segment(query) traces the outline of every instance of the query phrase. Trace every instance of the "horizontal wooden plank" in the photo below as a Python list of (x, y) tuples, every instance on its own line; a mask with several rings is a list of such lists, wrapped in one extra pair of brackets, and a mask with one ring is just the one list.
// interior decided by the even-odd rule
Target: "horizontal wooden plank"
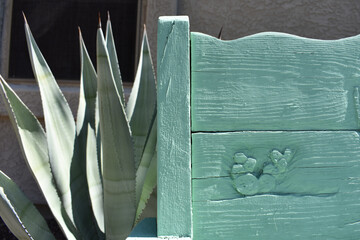
[(213, 133), (192, 133), (193, 152), (192, 150), (193, 225), (194, 239), (198, 240), (207, 239), (290, 239), (326, 239), (356, 239), (360, 233), (360, 143), (359, 134), (354, 131), (251, 131), (245, 132)]
[(300, 239), (298, 240), (311, 239), (357, 239), (360, 235), (360, 214), (359, 191), (330, 197), (316, 197), (312, 196), (300, 197), (289, 195), (282, 196), (270, 195), (261, 195), (250, 197), (219, 201), (193, 202), (193, 215), (194, 239), (198, 240), (219, 239), (244, 239), (248, 240), (255, 239), (277, 240)]
[[(269, 192), (264, 191), (262, 192), (258, 192), (250, 196), (269, 194), (282, 196), (283, 195), (293, 195), (298, 197), (307, 196), (311, 196), (326, 197), (338, 194), (342, 194), (343, 191), (348, 192), (360, 190), (360, 182), (355, 184), (356, 181), (360, 181), (359, 177), (348, 177), (340, 174), (336, 176), (335, 171), (330, 171), (329, 175), (317, 174), (314, 172), (308, 172), (304, 170), (295, 173), (291, 173), (291, 176), (287, 176), (283, 181), (278, 182), (276, 186)], [(192, 183), (193, 193), (193, 201), (196, 202), (219, 201), (247, 197), (237, 191), (236, 188), (235, 181), (230, 177), (223, 177), (221, 178), (193, 179)], [(352, 174), (353, 176), (357, 174)]]
[(191, 91), (192, 131), (274, 130), (346, 130), (358, 128), (358, 92), (357, 88), (360, 84), (360, 36), (353, 37), (340, 40), (316, 40), (297, 37), (292, 35), (277, 33), (263, 33), (231, 41), (224, 41), (199, 33), (191, 33), (191, 72), (192, 76)]
[(204, 178), (225, 176), (230, 176), (231, 169), (235, 162), (234, 158), (236, 153), (242, 153), (248, 157), (256, 159), (256, 163), (254, 172), (259, 172), (263, 170), (264, 165), (271, 160), (270, 155), (273, 150), (277, 150), (282, 153), (287, 149), (291, 151), (292, 157), (288, 167), (291, 170), (301, 171), (301, 169), (305, 169), (319, 173), (330, 174), (331, 168), (335, 172), (343, 172), (348, 168), (359, 167), (360, 163), (360, 140), (358, 132), (352, 131), (256, 131), (246, 131), (242, 132), (212, 133), (192, 133), (192, 178)]

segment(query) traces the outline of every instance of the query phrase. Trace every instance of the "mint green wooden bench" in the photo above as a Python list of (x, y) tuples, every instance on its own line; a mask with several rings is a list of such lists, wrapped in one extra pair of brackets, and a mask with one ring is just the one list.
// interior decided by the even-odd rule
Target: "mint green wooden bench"
[[(277, 239), (360, 239), (360, 138), (358, 133), (360, 114), (360, 36), (337, 40), (314, 40), (281, 33), (262, 33), (232, 41), (224, 41), (199, 33), (190, 33), (188, 17), (163, 17), (159, 19), (157, 60), (158, 92), (158, 202), (157, 237), (191, 238), (195, 240), (224, 239)], [(133, 232), (135, 240), (142, 226)]]

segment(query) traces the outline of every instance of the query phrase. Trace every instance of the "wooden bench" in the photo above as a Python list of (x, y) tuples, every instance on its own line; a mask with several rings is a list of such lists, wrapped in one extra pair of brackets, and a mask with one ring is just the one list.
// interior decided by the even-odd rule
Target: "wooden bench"
[[(360, 122), (360, 36), (337, 40), (314, 40), (281, 33), (261, 33), (231, 41), (224, 41), (199, 33), (189, 32), (189, 22), (187, 17), (161, 17), (158, 26), (157, 72), (158, 82), (158, 202), (157, 233), (152, 233), (158, 237), (190, 238), (195, 240), (224, 239), (285, 239), (360, 239), (360, 139), (358, 131)], [(142, 239), (135, 236), (143, 227), (138, 227), (130, 239)]]

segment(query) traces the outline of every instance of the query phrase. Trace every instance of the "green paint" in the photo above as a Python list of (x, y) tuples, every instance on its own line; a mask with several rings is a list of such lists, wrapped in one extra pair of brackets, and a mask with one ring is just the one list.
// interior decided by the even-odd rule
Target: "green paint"
[(213, 133), (199, 133), (193, 134), (193, 156), (192, 160), (193, 172), (193, 197), (194, 239), (286, 239), (290, 236), (296, 239), (355, 239), (359, 235), (360, 224), (353, 224), (359, 219), (360, 213), (359, 203), (360, 195), (360, 138), (358, 133), (353, 131), (272, 131)]
[(191, 173), (190, 116), (190, 80), (189, 23), (187, 17), (160, 17), (158, 27), (158, 45), (157, 49), (158, 81), (158, 215), (158, 237), (166, 236), (191, 237), (192, 233), (191, 204)]
[(281, 33), (262, 33), (231, 41), (222, 41), (212, 37), (198, 33), (191, 33), (192, 67), (192, 131), (265, 130), (315, 130), (358, 129), (358, 118), (353, 96), (354, 86), (359, 86), (360, 67), (360, 47), (360, 36), (333, 41), (308, 39)]
[[(262, 195), (245, 198), (238, 198), (229, 200), (217, 201), (193, 202), (194, 212), (194, 240), (223, 239), (274, 239), (278, 240), (299, 239), (358, 239), (359, 233), (359, 226), (358, 219), (353, 218), (347, 214), (359, 211), (358, 201), (356, 202), (354, 198), (344, 198), (348, 195), (344, 195), (340, 197), (333, 197), (325, 198), (309, 196), (301, 197), (290, 195), (281, 196), (273, 195)], [(353, 194), (352, 197), (360, 197)]]
[(357, 132), (359, 117), (359, 81), (360, 71), (359, 50), (360, 36), (339, 40), (328, 41), (308, 39), (281, 33), (263, 33), (231, 41), (223, 41), (198, 33), (191, 33), (191, 78), (192, 148), (193, 230), (195, 239), (286, 239), (290, 237), (296, 239), (357, 239), (360, 231), (360, 210), (358, 206), (360, 183), (360, 140)]
[(158, 237), (192, 237), (196, 240), (209, 239), (308, 239), (356, 239), (360, 232), (360, 190), (360, 137), (356, 130), (359, 125), (359, 111), (360, 36), (337, 40), (315, 40), (279, 33), (263, 33), (231, 41), (223, 41), (198, 33), (191, 33), (191, 124), (192, 136), (190, 136), (189, 29), (187, 17), (163, 17), (159, 19), (158, 38), (158, 223)]
[[(233, 180), (233, 184), (236, 190), (241, 194), (245, 196), (250, 195), (254, 195), (260, 193), (267, 193), (273, 191), (278, 183), (281, 181), (288, 170), (288, 164), (292, 158), (292, 153), (290, 149), (286, 149), (283, 154), (277, 150), (272, 150), (269, 155), (269, 159), (259, 168), (255, 171), (257, 160), (253, 158), (249, 158), (243, 153), (234, 153), (234, 164), (231, 169), (231, 177)], [(239, 155), (241, 157), (239, 160)]]

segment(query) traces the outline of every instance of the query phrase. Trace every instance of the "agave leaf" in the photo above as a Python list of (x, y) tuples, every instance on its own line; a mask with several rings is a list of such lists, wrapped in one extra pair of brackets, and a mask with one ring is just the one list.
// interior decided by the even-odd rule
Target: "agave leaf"
[(45, 220), (32, 203), (12, 180), (2, 172), (0, 170), (0, 215), (1, 217), (12, 232), (18, 239), (34, 239), (39, 240), (56, 239), (50, 231)]
[[(78, 191), (82, 191), (82, 196), (79, 196), (77, 209), (83, 208), (78, 219), (83, 222), (83, 235), (89, 237), (99, 232), (102, 238), (104, 237), (102, 233), (96, 230), (95, 223), (98, 219), (93, 211), (103, 211), (101, 205), (95, 206), (101, 209), (96, 209), (92, 204), (93, 192), (90, 185), (88, 172), (90, 167), (98, 164), (96, 149), (96, 141), (94, 136), (88, 134), (91, 129), (95, 129), (95, 119), (96, 103), (97, 99), (96, 95), (97, 87), (97, 78), (95, 70), (92, 64), (79, 28), (80, 47), (81, 65), (80, 89), (79, 104), (77, 118), (77, 150), (78, 156), (77, 160), (79, 160), (78, 166), (74, 168), (75, 172), (77, 170), (80, 175), (81, 180)], [(95, 140), (95, 145), (93, 146), (94, 155), (87, 154), (89, 141), (91, 145)], [(103, 233), (105, 229), (97, 224), (96, 224)], [(97, 166), (95, 170), (99, 170)], [(74, 198), (76, 193), (73, 193)]]
[[(139, 206), (140, 198), (143, 192), (143, 186), (146, 178), (148, 174), (148, 170), (152, 160), (155, 152), (156, 152), (157, 132), (157, 124), (156, 115), (155, 118), (152, 124), (152, 126), (149, 133), (141, 159), (141, 161), (136, 173), (136, 192), (137, 206)], [(147, 201), (150, 196), (151, 192), (150, 192), (148, 196), (142, 196), (142, 201), (146, 200)], [(137, 212), (136, 216), (136, 220), (139, 216)], [(145, 203), (143, 201), (142, 204), (145, 208)], [(139, 213), (140, 215), (143, 209), (139, 209), (141, 210)], [(155, 180), (155, 184), (156, 186), (156, 182)]]
[(147, 203), (150, 196), (157, 184), (157, 156), (156, 145), (155, 147), (155, 151), (151, 159), (150, 164), (146, 172), (146, 176), (142, 185), (140, 198), (137, 207), (136, 216), (134, 226), (138, 222), (142, 213), (145, 208)]
[(44, 195), (53, 214), (68, 239), (76, 239), (75, 235), (76, 229), (64, 211), (63, 207), (53, 182), (53, 178), (50, 167), (47, 145), (45, 133), (41, 125), (36, 118), (4, 80), (0, 75), (0, 92), (2, 96), (10, 118), (25, 158), (30, 170)]
[(90, 198), (88, 182), (87, 183), (86, 164), (87, 137), (88, 131), (88, 126), (95, 127), (95, 110), (96, 100), (97, 78), (96, 74), (84, 44), (81, 34), (79, 29), (80, 40), (81, 60), (81, 81), (79, 101), (77, 124), (77, 136), (75, 144), (73, 159), (72, 158), (70, 173), (72, 204), (74, 210), (73, 214), (75, 223), (81, 234), (86, 239), (93, 239), (98, 238), (97, 224), (93, 214)]
[(72, 210), (72, 201), (70, 187), (70, 168), (74, 150), (75, 136), (75, 123), (70, 108), (67, 103), (57, 84), (53, 75), (38, 47), (33, 37), (28, 24), (25, 20), (25, 32), (32, 66), (35, 77), (39, 86), (44, 114), (46, 129), (46, 135), (50, 159), (50, 164), (57, 188), (60, 194), (60, 197), (66, 211), (72, 221), (74, 222)]
[(97, 113), (96, 122), (96, 127), (95, 131), (96, 137), (96, 147), (98, 163), (100, 168), (100, 175), (101, 179), (103, 179), (102, 175), (103, 173), (103, 169), (102, 152), (102, 148), (101, 137), (100, 126), (99, 113), (98, 100), (97, 98), (97, 102), (96, 115)]
[(101, 177), (100, 173), (101, 171), (97, 157), (96, 146), (96, 138), (95, 131), (89, 124), (88, 127), (87, 150), (87, 158), (86, 156), (87, 163), (86, 167), (87, 171), (87, 176), (91, 201), (94, 214), (99, 228), (103, 233), (105, 232), (104, 219), (104, 211), (103, 206), (104, 208), (103, 195), (103, 189)]
[(96, 72), (93, 66), (82, 37), (81, 32), (79, 32), (80, 43), (81, 67), (80, 91), (78, 112), (77, 115), (77, 132), (79, 135), (82, 128), (87, 128), (88, 124), (93, 128), (95, 128), (95, 114), (97, 94), (97, 77)]
[(110, 16), (108, 13), (108, 17), (106, 29), (106, 45), (108, 52), (112, 71), (116, 87), (123, 105), (125, 106), (124, 92), (123, 87), (120, 69), (119, 66), (114, 40), (110, 18)]
[[(93, 214), (89, 193), (89, 189), (87, 181), (86, 170), (86, 158), (84, 157), (86, 154), (86, 146), (82, 146), (81, 142), (82, 138), (86, 138), (87, 133), (81, 133), (75, 144), (75, 151), (74, 156), (72, 160), (70, 172), (70, 177), (71, 181), (70, 186), (72, 198), (72, 203), (73, 215), (75, 224), (83, 239), (98, 239), (98, 234), (96, 221)], [(84, 153), (80, 151), (85, 151)]]
[(100, 126), (99, 101), (98, 95), (96, 101), (95, 116), (95, 127), (96, 143), (96, 147), (98, 163), (100, 168), (100, 176), (102, 180), (102, 172), (103, 167), (102, 156), (102, 146), (101, 141)]
[(133, 86), (126, 109), (126, 113), (130, 122), (130, 125), (134, 141), (135, 161), (135, 167), (138, 168), (143, 151), (146, 138), (151, 126), (156, 107), (156, 85), (154, 73), (152, 66), (152, 62), (147, 39), (146, 31), (144, 31), (144, 35), (142, 43), (141, 51), (138, 68)]
[(135, 171), (133, 151), (133, 145), (129, 126), (126, 117), (123, 105), (115, 85), (105, 41), (100, 27), (97, 34), (97, 59), (98, 87), (99, 109), (103, 164), (104, 205), (105, 229), (107, 239), (125, 239), (130, 232), (133, 224), (135, 213)]

